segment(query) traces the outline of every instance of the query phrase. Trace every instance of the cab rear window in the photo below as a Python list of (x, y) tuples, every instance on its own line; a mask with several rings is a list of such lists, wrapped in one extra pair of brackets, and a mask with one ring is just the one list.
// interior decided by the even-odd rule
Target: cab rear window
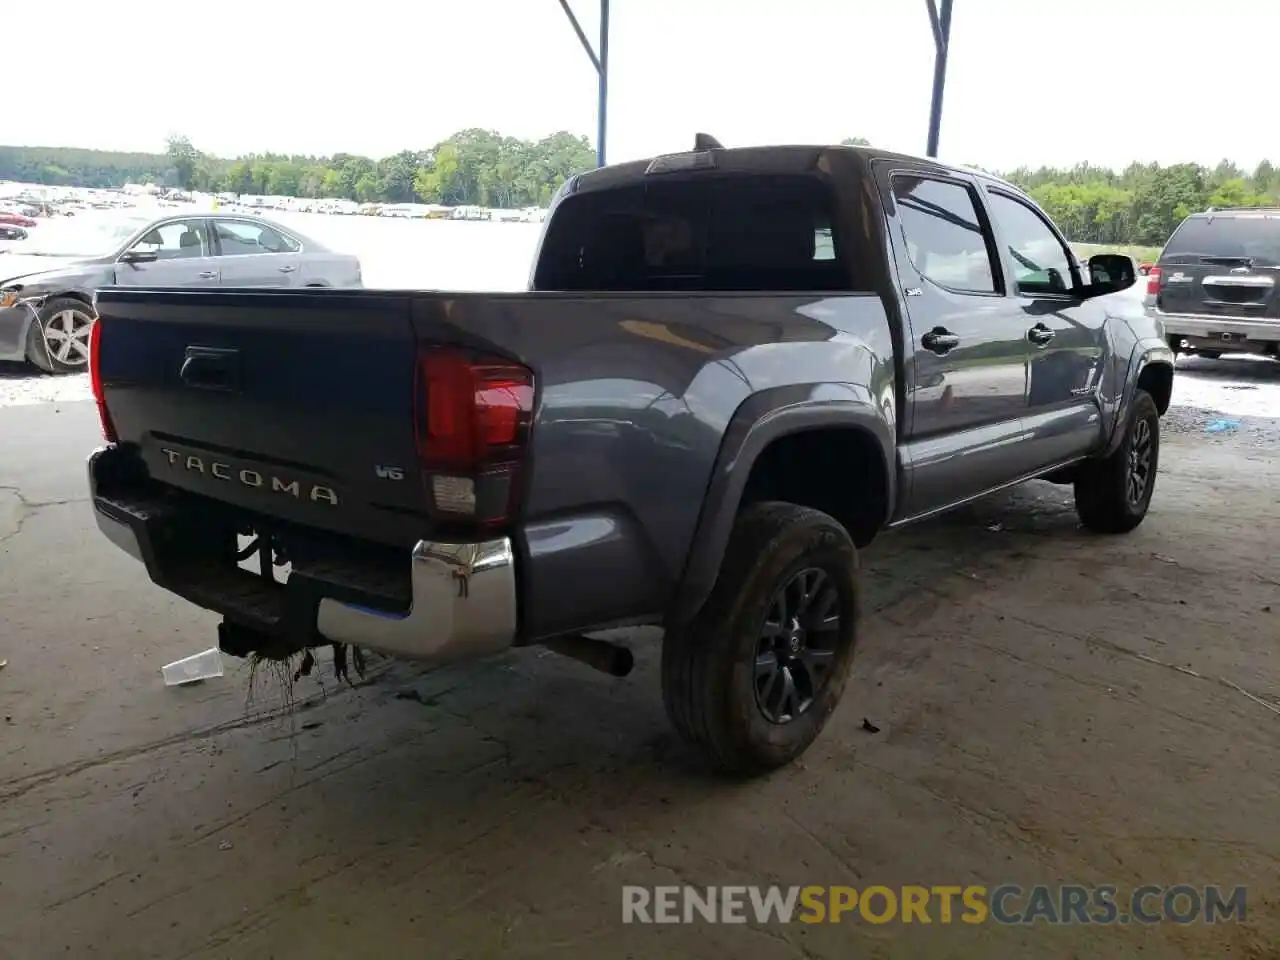
[(622, 187), (569, 196), (554, 209), (534, 275), (534, 287), (541, 290), (606, 291), (844, 291), (860, 288), (850, 275), (841, 245), (848, 241), (835, 232), (830, 190), (819, 177), (792, 175), (727, 175), (702, 172), (686, 177), (665, 176)]

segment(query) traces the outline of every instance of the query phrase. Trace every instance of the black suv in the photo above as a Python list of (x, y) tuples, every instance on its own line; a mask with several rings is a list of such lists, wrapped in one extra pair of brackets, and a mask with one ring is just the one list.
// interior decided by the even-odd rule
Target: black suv
[(1173, 351), (1216, 358), (1227, 352), (1262, 354), (1280, 358), (1280, 208), (1211, 210), (1187, 217), (1171, 235), (1156, 265), (1148, 274), (1146, 304), (1149, 313), (1162, 322)]

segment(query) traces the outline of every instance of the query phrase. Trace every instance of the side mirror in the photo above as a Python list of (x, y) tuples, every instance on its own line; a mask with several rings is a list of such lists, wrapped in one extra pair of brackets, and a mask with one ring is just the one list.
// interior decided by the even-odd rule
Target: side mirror
[(122, 263), (136, 264), (156, 262), (158, 259), (158, 251), (154, 250), (132, 249), (124, 252), (118, 259)]
[(1116, 254), (1098, 254), (1091, 257), (1088, 262), (1091, 292), (1096, 295), (1121, 291), (1133, 286), (1136, 281), (1136, 268), (1133, 260), (1129, 256)]

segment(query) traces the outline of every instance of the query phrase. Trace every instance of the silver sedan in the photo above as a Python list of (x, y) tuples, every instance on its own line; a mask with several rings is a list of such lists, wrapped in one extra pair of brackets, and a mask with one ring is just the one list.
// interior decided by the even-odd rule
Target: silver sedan
[(359, 258), (334, 252), (297, 231), (259, 217), (236, 213), (175, 212), (163, 217), (137, 210), (84, 213), (75, 217), (44, 222), (6, 252), (0, 250), (0, 360), (26, 360), (53, 374), (86, 369), (94, 292), (105, 286), (254, 287), (360, 287), (362, 283)]

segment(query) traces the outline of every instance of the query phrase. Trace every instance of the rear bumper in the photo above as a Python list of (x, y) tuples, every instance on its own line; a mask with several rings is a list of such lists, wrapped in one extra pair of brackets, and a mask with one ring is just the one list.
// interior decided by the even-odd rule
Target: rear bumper
[(277, 585), (228, 565), (201, 568), (173, 559), (183, 556), (183, 542), (174, 538), (176, 516), (171, 507), (144, 498), (124, 499), (118, 494), (103, 495), (104, 482), (120, 472), (114, 463), (122, 454), (109, 445), (94, 451), (88, 459), (89, 484), (95, 520), (102, 533), (115, 545), (144, 564), (153, 582), (246, 628), (270, 637), (310, 646), (339, 641), (390, 655), (439, 665), (488, 656), (512, 646), (517, 636), (518, 618), (514, 556), (510, 539), (502, 538), (475, 543), (418, 542), (408, 555), (410, 594), (407, 612), (388, 612), (352, 601), (350, 569), (326, 582), (323, 566), (290, 577), (288, 584)]
[(317, 632), (330, 641), (348, 643), (385, 653), (439, 664), (477, 658), (500, 652), (514, 643), (517, 624), (517, 608), (513, 550), (509, 538), (474, 543), (418, 542), (410, 555), (412, 592), (411, 607), (406, 615), (390, 615), (365, 609), (327, 597), (318, 600)]
[(1167, 335), (1220, 340), (1223, 333), (1253, 341), (1266, 342), (1280, 341), (1280, 321), (1245, 317), (1223, 317), (1165, 313), (1154, 309), (1151, 314), (1163, 324)]

